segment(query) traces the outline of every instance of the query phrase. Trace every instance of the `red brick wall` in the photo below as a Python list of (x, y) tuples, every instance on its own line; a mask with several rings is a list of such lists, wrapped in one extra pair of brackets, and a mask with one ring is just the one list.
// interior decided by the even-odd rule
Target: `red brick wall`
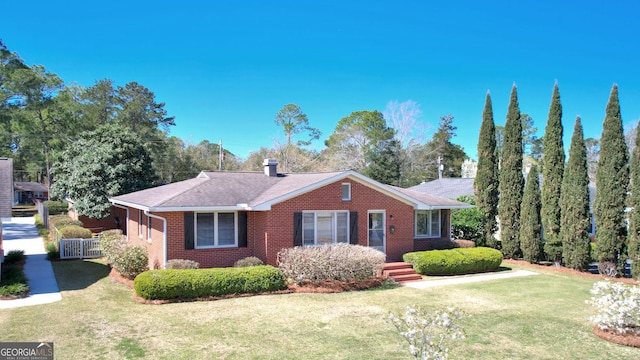
[[(386, 247), (387, 261), (400, 261), (403, 253), (413, 251), (413, 207), (352, 180), (346, 179), (330, 184), (294, 198), (275, 205), (267, 215), (266, 224), (267, 242), (266, 262), (275, 266), (278, 251), (283, 248), (293, 246), (293, 213), (308, 210), (345, 210), (358, 212), (358, 235), (359, 245), (368, 246), (368, 210), (385, 210), (386, 232)], [(351, 183), (352, 201), (341, 201), (341, 183)], [(395, 232), (391, 235), (389, 228), (392, 224), (395, 228)]]
[[(78, 215), (73, 209), (69, 209), (68, 214), (72, 219), (79, 220), (82, 222), (84, 227), (89, 229), (95, 232), (100, 232), (105, 230), (114, 229), (118, 229), (125, 230), (126, 214), (126, 210), (120, 208), (112, 207), (111, 213), (108, 217), (101, 219), (92, 219), (88, 217), (82, 215)], [(118, 217), (120, 221), (120, 227), (116, 221), (116, 217)]]
[[(255, 256), (272, 265), (276, 265), (277, 254), (282, 248), (293, 247), (293, 216), (295, 212), (318, 210), (345, 210), (358, 212), (358, 235), (359, 245), (368, 246), (368, 210), (385, 210), (385, 224), (387, 261), (401, 261), (403, 254), (417, 249), (425, 240), (414, 240), (414, 212), (413, 207), (350, 179), (346, 179), (322, 187), (272, 206), (270, 211), (248, 213), (247, 248), (192, 249), (187, 251), (184, 242), (184, 216), (183, 212), (154, 213), (167, 219), (167, 259), (189, 259), (199, 262), (201, 267), (223, 267), (232, 266), (235, 261), (250, 256)], [(144, 244), (149, 252), (150, 266), (154, 268), (162, 267), (163, 247), (162, 221), (153, 218), (152, 242), (147, 242), (147, 217), (143, 215), (143, 238), (138, 238), (138, 209), (130, 209), (129, 228), (129, 238), (131, 242)], [(342, 201), (341, 183), (351, 183), (352, 201)], [(448, 211), (443, 211), (443, 219), (448, 217)], [(395, 230), (393, 234), (389, 231), (390, 226), (394, 226)], [(448, 223), (446, 224), (447, 234), (443, 233), (443, 237), (448, 237)]]

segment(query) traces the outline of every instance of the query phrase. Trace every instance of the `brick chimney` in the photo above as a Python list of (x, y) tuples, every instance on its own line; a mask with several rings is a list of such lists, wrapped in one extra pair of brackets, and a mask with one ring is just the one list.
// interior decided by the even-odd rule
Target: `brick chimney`
[(277, 167), (278, 163), (276, 159), (264, 159), (263, 165), (264, 165), (264, 174), (270, 177), (276, 177), (277, 175)]

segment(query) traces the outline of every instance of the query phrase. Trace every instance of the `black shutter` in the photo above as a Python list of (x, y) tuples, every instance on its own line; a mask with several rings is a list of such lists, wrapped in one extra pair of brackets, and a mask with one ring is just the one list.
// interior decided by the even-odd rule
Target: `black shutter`
[(440, 237), (443, 238), (449, 238), (451, 237), (447, 235), (449, 226), (448, 223), (448, 219), (447, 212), (444, 210), (436, 210), (440, 212), (441, 228), (441, 232)]
[(194, 249), (194, 212), (184, 212), (184, 233), (185, 249)]
[(302, 212), (295, 212), (294, 215), (294, 246), (302, 246)]
[(247, 212), (239, 212), (238, 215), (238, 247), (247, 247)]
[(350, 244), (358, 245), (358, 213), (356, 212), (350, 212), (350, 238), (349, 240)]

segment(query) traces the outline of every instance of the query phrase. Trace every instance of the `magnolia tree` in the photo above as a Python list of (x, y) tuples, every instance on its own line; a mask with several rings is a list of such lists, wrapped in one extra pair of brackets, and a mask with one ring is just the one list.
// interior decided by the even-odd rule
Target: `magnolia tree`
[(409, 351), (414, 358), (424, 360), (429, 359), (442, 360), (448, 357), (449, 349), (446, 345), (449, 340), (455, 340), (464, 339), (464, 334), (461, 326), (458, 324), (458, 320), (464, 317), (463, 313), (457, 309), (450, 307), (444, 310), (437, 310), (432, 312), (416, 307), (407, 306), (405, 310), (404, 314), (388, 314), (387, 321), (394, 325), (409, 345)]

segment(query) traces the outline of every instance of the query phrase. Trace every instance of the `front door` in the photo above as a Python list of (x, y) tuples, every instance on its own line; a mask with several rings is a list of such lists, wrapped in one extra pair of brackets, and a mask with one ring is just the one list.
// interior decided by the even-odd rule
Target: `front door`
[(384, 253), (385, 253), (385, 211), (368, 211), (368, 242), (369, 246), (374, 248)]

